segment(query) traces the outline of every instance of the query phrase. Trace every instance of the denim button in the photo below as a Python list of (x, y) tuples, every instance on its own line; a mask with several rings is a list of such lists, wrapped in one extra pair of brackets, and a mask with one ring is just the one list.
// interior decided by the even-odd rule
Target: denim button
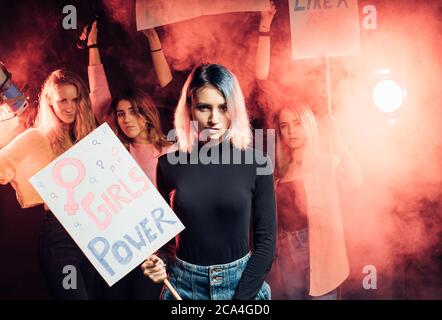
[[(191, 264), (181, 260), (177, 257), (172, 265), (170, 277), (172, 285), (176, 285), (177, 290), (183, 299), (204, 300), (208, 300), (231, 299), (234, 293), (238, 283), (252, 253), (248, 253), (247, 255), (233, 262), (222, 265), (202, 266)], [(178, 282), (187, 282), (191, 283), (191, 287), (185, 287), (179, 285)], [(171, 299), (172, 295), (165, 294), (162, 299)], [(208, 284), (210, 286), (208, 291), (207, 289)], [(184, 280), (181, 278), (185, 276)]]

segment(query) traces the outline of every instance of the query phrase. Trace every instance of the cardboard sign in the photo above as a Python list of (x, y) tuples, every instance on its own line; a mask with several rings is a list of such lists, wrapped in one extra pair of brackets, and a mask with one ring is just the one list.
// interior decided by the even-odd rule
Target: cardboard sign
[(219, 14), (231, 12), (262, 11), (270, 9), (269, 0), (188, 0), (184, 1), (180, 0), (136, 0), (136, 22), (138, 31), (178, 22), (201, 16)]
[(184, 229), (183, 225), (108, 125), (104, 123), (99, 127), (32, 177), (29, 180), (53, 213), (105, 280), (111, 286), (140, 264), (144, 260)]
[(355, 55), (360, 54), (360, 39), (358, 9), (357, 0), (289, 0), (292, 50), (292, 59), (303, 59), (324, 57)]

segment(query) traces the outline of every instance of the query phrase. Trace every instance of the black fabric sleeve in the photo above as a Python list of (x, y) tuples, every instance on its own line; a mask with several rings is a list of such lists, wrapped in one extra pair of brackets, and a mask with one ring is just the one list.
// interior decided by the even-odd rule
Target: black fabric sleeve
[[(171, 202), (170, 199), (170, 194), (172, 189), (168, 183), (167, 180), (162, 171), (160, 161), (158, 161), (157, 168), (157, 188), (159, 192), (165, 200), (170, 207)], [(176, 253), (176, 242), (175, 238), (173, 238), (157, 251), (156, 255), (161, 258), (166, 265), (169, 271), (170, 263), (174, 257)]]
[[(254, 247), (252, 255), (240, 280), (233, 298), (235, 300), (253, 300), (258, 293), (270, 269), (275, 256), (276, 238), (276, 210), (273, 174), (256, 175), (255, 186), (252, 202), (253, 238), (253, 243)], [(267, 158), (267, 162), (271, 161)]]

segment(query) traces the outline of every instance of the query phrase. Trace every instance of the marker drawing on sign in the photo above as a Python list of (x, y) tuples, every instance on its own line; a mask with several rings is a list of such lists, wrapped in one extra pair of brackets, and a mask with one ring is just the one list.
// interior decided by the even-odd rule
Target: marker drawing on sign
[[(56, 184), (66, 189), (67, 193), (67, 202), (63, 209), (70, 215), (74, 215), (79, 208), (79, 204), (75, 203), (74, 194), (74, 188), (78, 186), (82, 181), (85, 175), (85, 168), (83, 164), (80, 160), (71, 158), (61, 160), (55, 164), (52, 173), (53, 178)], [(72, 181), (65, 181), (62, 176), (62, 172), (63, 168), (68, 165), (74, 166), (77, 170), (77, 177)]]
[(118, 214), (123, 208), (131, 203), (149, 190), (149, 181), (146, 176), (137, 174), (138, 168), (134, 167), (129, 171), (126, 182), (120, 179), (105, 188), (103, 192), (99, 195), (103, 201), (103, 202), (95, 200), (97, 196), (95, 192), (88, 192), (84, 198), (81, 201), (82, 208), (86, 214), (91, 220), (100, 230), (104, 230), (108, 227), (112, 220), (112, 214)]
[(119, 157), (118, 150), (115, 146), (112, 150), (112, 154), (116, 160), (117, 161), (120, 163), (121, 162), (121, 158)]
[(103, 169), (104, 169), (103, 162), (102, 160), (98, 160), (96, 163), (97, 166)]

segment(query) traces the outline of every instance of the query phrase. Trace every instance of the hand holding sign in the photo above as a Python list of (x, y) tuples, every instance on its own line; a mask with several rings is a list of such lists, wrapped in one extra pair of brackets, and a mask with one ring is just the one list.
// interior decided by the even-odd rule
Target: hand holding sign
[(181, 0), (137, 0), (135, 5), (136, 11), (136, 22), (138, 31), (178, 22), (206, 15), (212, 15), (233, 12), (258, 11), (269, 10), (269, 5), (268, 0), (224, 0), (220, 1), (204, 0), (183, 1)]
[(167, 279), (167, 274), (166, 270), (165, 265), (162, 259), (155, 255), (151, 255), (141, 266), (142, 269), (145, 276), (149, 277), (154, 283), (160, 283), (165, 282), (163, 281)]
[(176, 300), (182, 300), (182, 299), (167, 279), (166, 267), (163, 261), (159, 257), (155, 255), (151, 255), (141, 266), (142, 269), (145, 276), (149, 277), (153, 282), (158, 283), (164, 283), (172, 293)]
[[(112, 285), (123, 277), (185, 228), (156, 189), (110, 128), (105, 123), (40, 171), (29, 180), (51, 210), (108, 284)], [(51, 196), (55, 189), (58, 196)]]
[(275, 5), (273, 1), (269, 0), (270, 6), (270, 10), (261, 11), (261, 15), (260, 24), (259, 30), (262, 32), (266, 32), (270, 31), (270, 27), (277, 10)]

